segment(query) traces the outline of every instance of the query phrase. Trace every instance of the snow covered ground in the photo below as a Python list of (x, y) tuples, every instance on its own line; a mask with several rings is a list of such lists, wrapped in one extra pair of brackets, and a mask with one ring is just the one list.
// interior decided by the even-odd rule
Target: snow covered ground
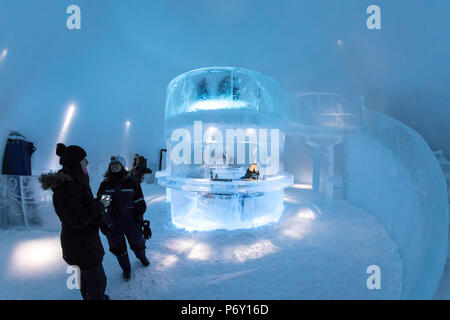
[[(310, 190), (287, 188), (284, 214), (278, 222), (258, 229), (229, 231), (189, 232), (177, 229), (170, 223), (169, 205), (165, 201), (165, 190), (159, 186), (143, 184), (148, 206), (146, 215), (152, 222), (153, 238), (146, 244), (151, 266), (145, 269), (131, 253), (132, 279), (128, 282), (122, 281), (120, 268), (112, 254), (108, 252), (106, 239), (102, 236), (106, 253), (104, 266), (108, 279), (107, 293), (114, 299), (351, 299), (391, 299), (400, 297), (402, 281), (402, 264), (397, 248), (374, 217), (342, 200), (318, 207), (312, 204)], [(35, 231), (0, 231), (0, 299), (80, 299), (79, 291), (66, 288), (66, 265), (60, 256), (59, 232)], [(369, 290), (365, 284), (369, 275), (366, 271), (369, 265), (378, 265), (381, 269), (381, 290)]]

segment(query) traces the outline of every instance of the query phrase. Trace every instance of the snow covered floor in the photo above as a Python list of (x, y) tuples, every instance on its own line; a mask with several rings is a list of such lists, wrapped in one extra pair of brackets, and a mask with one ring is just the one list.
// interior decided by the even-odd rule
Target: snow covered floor
[[(402, 265), (396, 246), (389, 238), (376, 219), (362, 210), (343, 201), (337, 201), (319, 208), (310, 203), (310, 190), (288, 189), (286, 193), (286, 209), (279, 222), (261, 228), (250, 230), (195, 232), (191, 233), (174, 228), (170, 222), (169, 206), (165, 201), (165, 190), (155, 185), (143, 185), (144, 193), (149, 207), (146, 214), (152, 222), (153, 237), (147, 244), (151, 266), (144, 269), (131, 253), (133, 273), (130, 282), (124, 282), (121, 277), (121, 270), (112, 254), (107, 253), (103, 262), (108, 279), (107, 293), (114, 299), (354, 299), (386, 299), (399, 298), (401, 293)], [(58, 232), (32, 231), (1, 231), (0, 236), (0, 299), (80, 299), (79, 291), (66, 289), (66, 280), (69, 275), (65, 273), (67, 266), (61, 259)], [(378, 265), (381, 269), (381, 290), (369, 290), (365, 284), (369, 275), (365, 272), (369, 265)], [(109, 248), (103, 236), (105, 251)]]

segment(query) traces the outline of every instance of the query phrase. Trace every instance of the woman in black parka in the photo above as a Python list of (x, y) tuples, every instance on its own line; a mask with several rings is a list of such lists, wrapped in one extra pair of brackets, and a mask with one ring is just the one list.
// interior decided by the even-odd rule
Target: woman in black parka
[(89, 179), (86, 168), (88, 162), (86, 158), (86, 152), (79, 146), (66, 146), (61, 143), (57, 145), (56, 153), (60, 158), (61, 169), (56, 173), (42, 174), (39, 179), (45, 190), (52, 188), (53, 193), (53, 202), (55, 210), (62, 224), (61, 239), (63, 258), (69, 265), (77, 266), (80, 270), (80, 288), (83, 299), (88, 300), (98, 300), (109, 299), (105, 292), (107, 279), (102, 265), (104, 250), (99, 235), (99, 226), (105, 234), (109, 231), (103, 212), (109, 204), (108, 200), (94, 199), (89, 183)]
[(144, 266), (149, 266), (149, 261), (146, 256), (146, 251), (145, 240), (142, 229), (143, 216), (146, 210), (146, 205), (140, 184), (126, 169), (126, 164), (124, 158), (120, 156), (112, 156), (111, 160), (103, 182), (101, 184), (97, 193), (98, 198), (104, 195), (111, 195), (112, 201), (107, 210), (108, 219), (112, 222), (112, 230), (107, 236), (111, 252), (116, 256), (123, 273), (123, 280), (129, 280), (131, 276), (131, 267), (127, 250), (126, 241), (127, 239), (131, 249)]

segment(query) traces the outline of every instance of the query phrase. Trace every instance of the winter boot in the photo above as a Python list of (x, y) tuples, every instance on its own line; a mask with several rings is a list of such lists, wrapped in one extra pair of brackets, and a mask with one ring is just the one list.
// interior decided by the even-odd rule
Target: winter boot
[(150, 265), (150, 263), (148, 259), (146, 258), (148, 257), (144, 257), (144, 259), (140, 260), (143, 265), (144, 266), (146, 267)]
[(143, 265), (144, 266), (146, 267), (150, 265), (150, 263), (146, 256), (145, 251), (145, 249), (141, 250), (135, 251), (136, 257), (140, 260)]
[(117, 256), (117, 259), (123, 271), (123, 279), (127, 281), (128, 280), (130, 279), (131, 275), (131, 267), (127, 251), (126, 253), (123, 254), (119, 256)]
[(131, 277), (131, 273), (128, 269), (127, 271), (123, 271), (123, 277), (124, 281), (129, 281)]

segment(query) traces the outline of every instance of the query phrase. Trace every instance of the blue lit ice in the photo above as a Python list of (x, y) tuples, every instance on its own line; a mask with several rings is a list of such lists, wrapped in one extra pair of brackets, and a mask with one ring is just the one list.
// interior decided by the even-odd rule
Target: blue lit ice
[[(276, 81), (260, 73), (238, 68), (206, 68), (185, 73), (172, 80), (168, 87), (165, 120), (165, 138), (167, 146), (167, 157), (166, 170), (157, 173), (159, 184), (166, 187), (171, 206), (171, 215), (173, 224), (187, 230), (202, 230), (252, 228), (276, 221), (280, 218), (283, 210), (284, 188), (293, 184), (293, 176), (283, 171), (281, 160), (284, 143), (283, 119), (285, 110), (285, 101), (283, 91)], [(189, 162), (178, 163), (170, 156), (181, 142), (170, 138), (173, 132), (183, 128), (192, 139), (193, 143), (189, 147), (188, 154)], [(260, 175), (260, 179), (244, 179), (247, 169), (252, 163), (256, 163)], [(233, 151), (228, 146), (226, 136), (227, 129), (243, 132), (242, 136), (233, 137)], [(201, 151), (200, 160), (210, 157), (211, 161), (198, 161), (195, 149), (197, 145)], [(200, 133), (195, 130), (194, 122), (201, 122)], [(239, 158), (239, 148), (245, 151), (245, 159)], [(218, 136), (224, 139), (218, 142)]]

